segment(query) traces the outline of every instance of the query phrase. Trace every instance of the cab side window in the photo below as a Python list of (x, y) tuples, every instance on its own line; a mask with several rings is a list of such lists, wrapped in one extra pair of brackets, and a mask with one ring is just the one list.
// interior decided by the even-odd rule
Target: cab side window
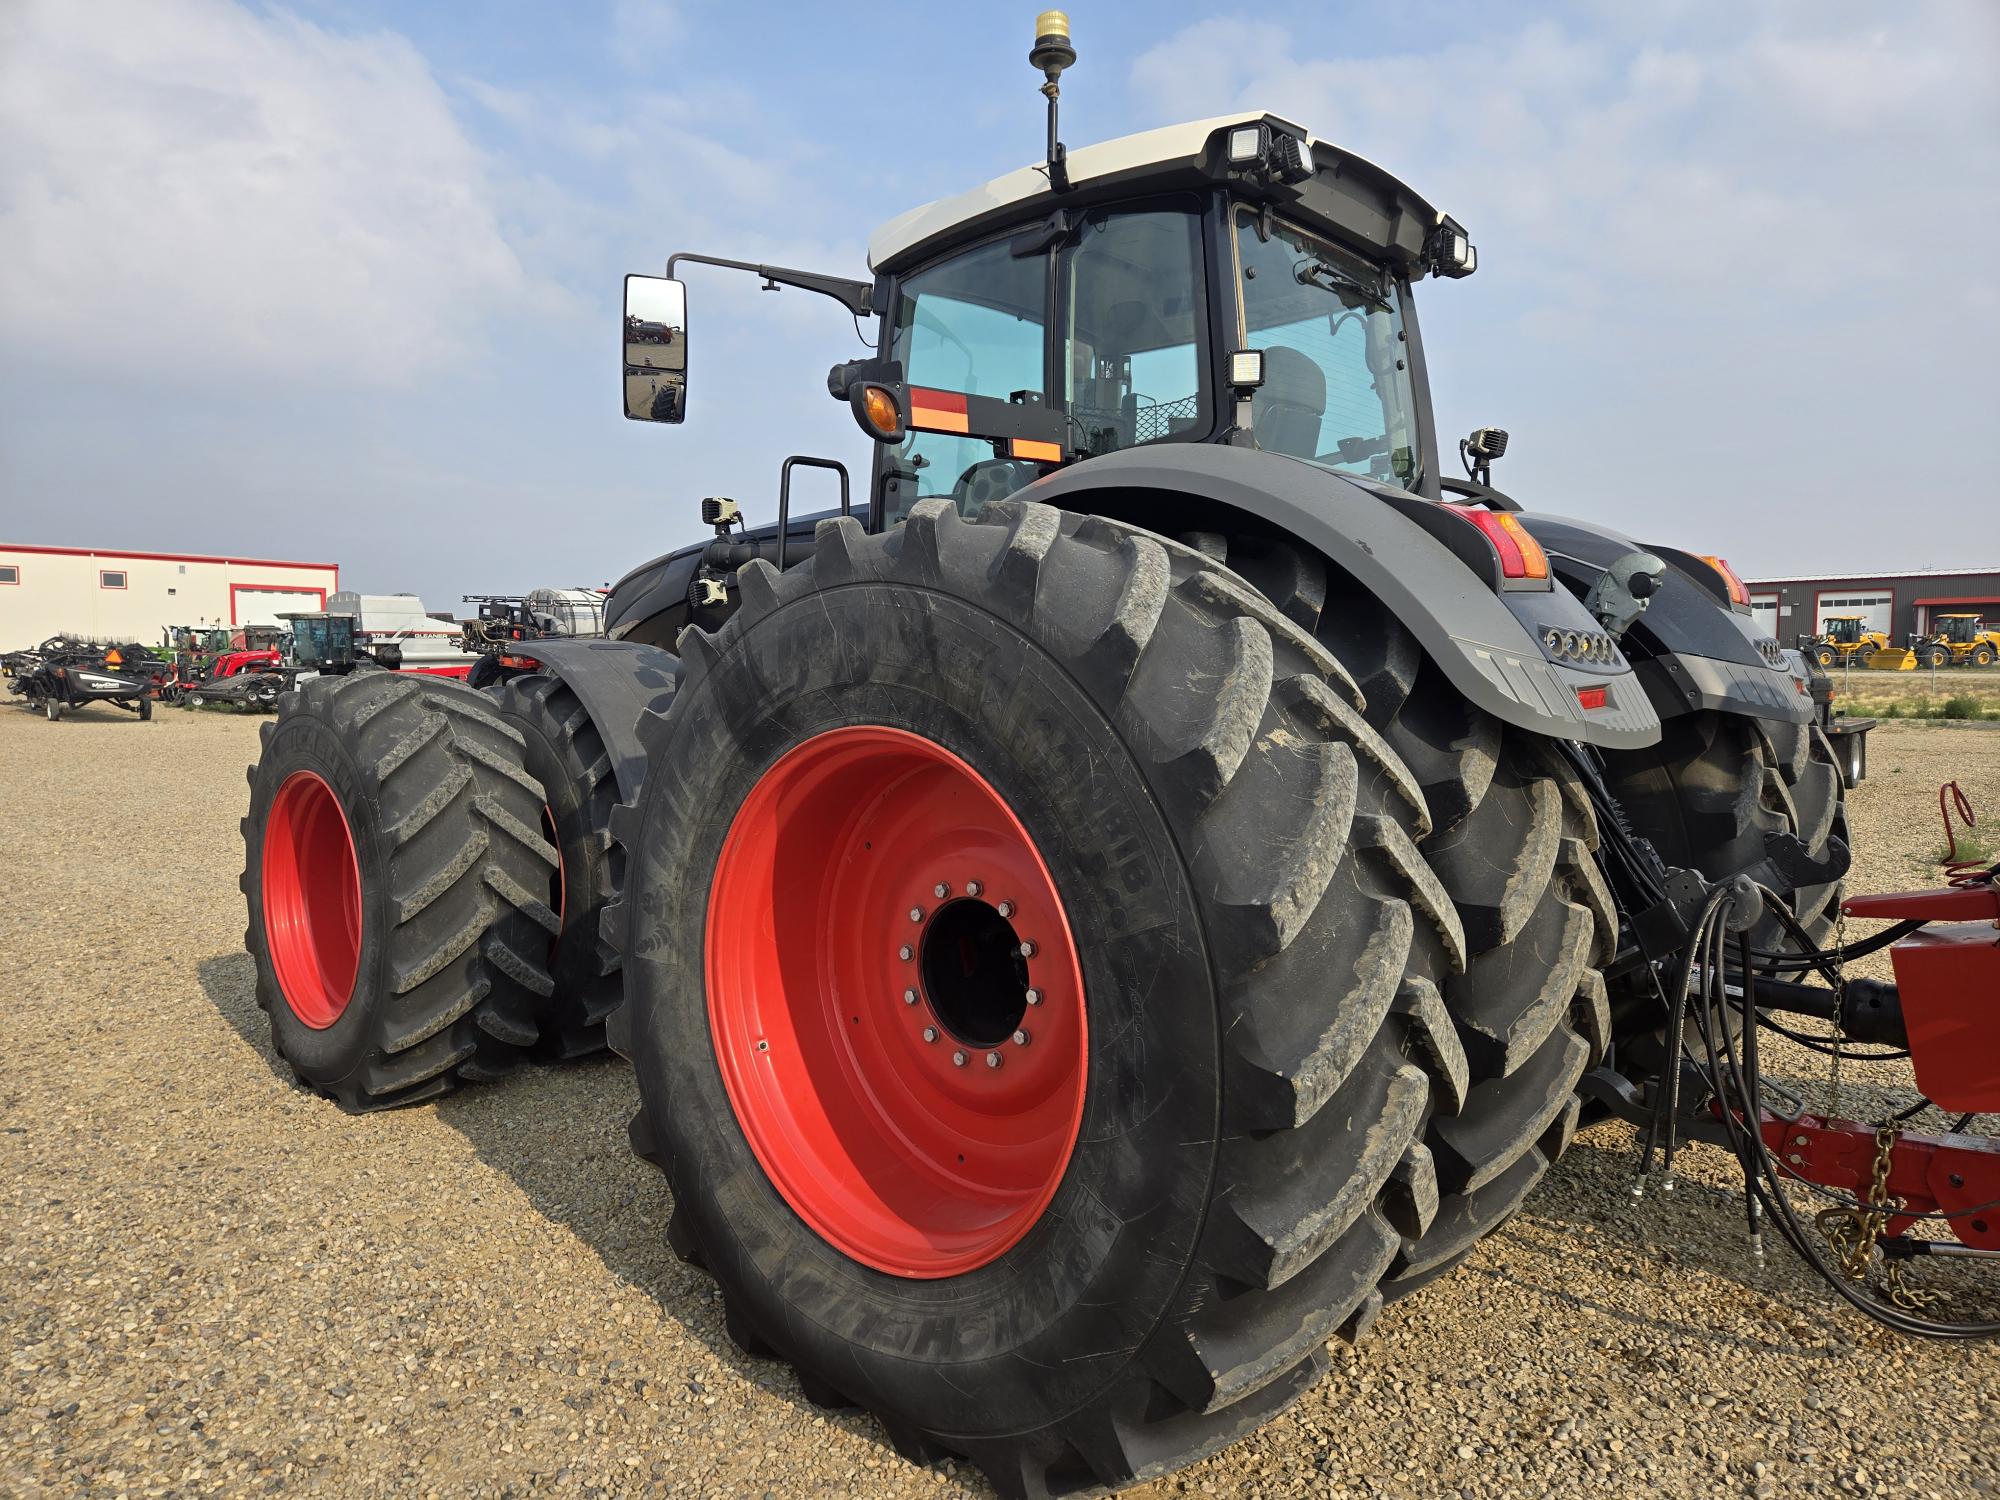
[(1198, 215), (1191, 209), (1161, 208), (1090, 213), (1065, 256), (1066, 375), (1072, 443), (1081, 458), (1163, 439), (1204, 435), (1210, 426), (1202, 332), (1203, 284)]
[[(897, 304), (892, 353), (902, 364), (907, 384), (1035, 405), (1044, 402), (1047, 264), (1045, 254), (1014, 256), (1005, 238), (918, 272), (903, 282)], [(945, 496), (970, 514), (995, 486), (1019, 487), (993, 471), (1001, 461), (991, 440), (944, 433), (910, 432), (901, 444), (893, 470), (893, 494), (885, 498), (885, 523), (894, 525), (920, 499)], [(1035, 476), (1031, 467), (1019, 482)]]

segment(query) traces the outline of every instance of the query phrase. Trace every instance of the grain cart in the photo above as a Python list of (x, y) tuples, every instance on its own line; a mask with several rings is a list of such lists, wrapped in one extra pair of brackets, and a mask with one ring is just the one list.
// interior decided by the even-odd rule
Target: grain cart
[[(1432, 416), (1413, 288), (1476, 269), (1467, 231), (1393, 176), (1269, 113), (1194, 122), (1067, 152), (1055, 128), (1068, 25), (1052, 13), (1037, 29), (1050, 129), (1044, 162), (890, 222), (872, 240), (870, 280), (680, 254), (664, 278), (628, 277), (622, 356), (627, 416), (679, 423), (690, 411), (685, 264), (733, 268), (829, 297), (876, 328), (876, 351), (827, 377), (877, 446), (858, 501), (844, 465), (797, 454), (781, 463), (776, 525), (750, 529), (734, 499), (702, 502), (714, 539), (634, 569), (608, 600), (605, 639), (518, 642), (541, 669), (480, 690), (383, 673), (313, 684), (284, 703), (253, 776), (244, 882), (262, 1005), (300, 1078), (356, 1109), (423, 1098), (531, 1055), (615, 1046), (639, 1075), (632, 1144), (673, 1182), (672, 1247), (719, 1279), (733, 1337), (792, 1364), (813, 1400), (864, 1405), (908, 1456), (967, 1455), (1007, 1494), (1049, 1494), (1165, 1473), (1255, 1428), (1312, 1384), (1331, 1334), (1359, 1335), (1384, 1304), (1448, 1270), (1514, 1209), (1571, 1137), (1585, 1073), (1616, 1062), (1614, 995), (1640, 994), (1682, 950), (1716, 875), (1663, 862), (1611, 790), (1624, 756), (1667, 778), (1650, 807), (1696, 854), (1745, 859), (1774, 890), (1839, 880), (1830, 813), (1760, 822), (1810, 764), (1810, 697), (1710, 561), (1525, 513), (1489, 481), (1501, 434), (1466, 439), (1467, 479), (1446, 473)], [(838, 479), (839, 514), (793, 518), (790, 482), (804, 468)], [(1663, 759), (1662, 714), (1703, 727)], [(1666, 1022), (1658, 1006), (1623, 1023), (1635, 1049)]]

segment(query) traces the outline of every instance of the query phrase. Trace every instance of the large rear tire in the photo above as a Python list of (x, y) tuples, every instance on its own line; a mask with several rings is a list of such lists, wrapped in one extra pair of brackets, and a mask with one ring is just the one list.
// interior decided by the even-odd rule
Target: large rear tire
[(1616, 942), (1617, 913), (1594, 859), (1598, 836), (1594, 813), (1577, 777), (1545, 739), (1504, 726), (1468, 702), (1425, 657), (1414, 636), (1351, 579), (1331, 579), (1320, 557), (1287, 541), (1206, 535), (1203, 550), (1225, 561), (1328, 647), (1354, 676), (1370, 724), (1383, 735), (1420, 785), (1431, 827), (1416, 831), (1464, 932), (1467, 962), (1458, 970), (1435, 944), (1417, 943), (1411, 969), (1434, 980), (1462, 1044), (1465, 1070), (1428, 1124), (1427, 1146), (1436, 1165), (1437, 1211), (1403, 1245), (1385, 1295), (1395, 1298), (1457, 1267), (1483, 1237), (1509, 1218), (1570, 1142), (1580, 1113), (1577, 1082), (1609, 1045), (1608, 996), (1599, 969)]
[(1192, 552), (1111, 522), (1006, 501), (965, 522), (943, 502), (925, 502), (892, 534), (868, 537), (850, 520), (822, 524), (812, 562), (781, 576), (759, 561), (740, 572), (742, 608), (719, 633), (683, 635), (685, 678), (670, 715), (644, 724), (650, 768), (640, 801), (613, 818), (630, 873), (605, 930), (625, 955), (627, 1001), (610, 1026), (641, 1087), (634, 1148), (664, 1169), (676, 1194), (669, 1241), (719, 1280), (733, 1338), (793, 1363), (810, 1398), (872, 1410), (906, 1456), (967, 1455), (1005, 1496), (1047, 1495), (1165, 1474), (1251, 1431), (1304, 1391), (1324, 1368), (1326, 1338), (1367, 1324), (1407, 1243), (1436, 1213), (1435, 1169), (1422, 1132), (1439, 1100), (1455, 1100), (1467, 1066), (1431, 979), (1406, 972), (1417, 933), (1460, 956), (1460, 923), (1408, 833), (1423, 804), (1407, 771), (1358, 714), (1337, 661), (1239, 581)]
[[(1820, 728), (1705, 711), (1668, 721), (1657, 746), (1604, 755), (1606, 779), (1634, 832), (1650, 841), (1668, 864), (1697, 870), (1711, 881), (1725, 880), (1765, 859), (1766, 833), (1793, 833), (1818, 861), (1850, 845), (1843, 779), (1835, 753)], [(1823, 944), (1835, 927), (1842, 884), (1839, 880), (1777, 892), (1792, 901), (1795, 916), (1816, 941)], [(1789, 946), (1778, 920), (1767, 915), (1751, 933), (1753, 946), (1767, 951)]]
[(601, 939), (601, 915), (618, 893), (622, 853), (613, 848), (608, 831), (619, 790), (603, 738), (574, 691), (551, 673), (537, 672), (519, 675), (486, 692), (497, 714), (523, 738), (524, 767), (544, 788), (546, 831), (553, 831), (561, 859), (553, 876), (550, 903), (559, 914), (561, 927), (550, 956), (551, 994), (537, 1003), (543, 1030), (541, 1053), (566, 1060), (604, 1049), (604, 1024), (622, 1000), (623, 981), (617, 953)]
[(521, 741), (478, 693), (443, 678), (385, 673), (319, 678), (279, 699), (277, 718), (261, 727), (262, 756), (251, 769), (243, 890), (250, 910), (246, 944), (256, 963), (258, 1004), (270, 1015), (274, 1046), (302, 1082), (355, 1111), (412, 1103), (509, 1070), (539, 1038), (535, 1017), (518, 995), (549, 990), (545, 956), (557, 920), (543, 899), (555, 856), (540, 833), (541, 791), (521, 765)]

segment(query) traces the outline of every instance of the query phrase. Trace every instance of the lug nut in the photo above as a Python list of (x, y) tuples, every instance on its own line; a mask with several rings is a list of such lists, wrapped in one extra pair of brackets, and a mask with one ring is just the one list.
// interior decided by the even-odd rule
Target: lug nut
[(903, 1000), (906, 1005), (915, 1005), (919, 999), (918, 992), (913, 988), (907, 988), (903, 993)]
[(1025, 991), (1024, 998), (1027, 1005), (1032, 1006), (1041, 1005), (1043, 997), (1040, 991), (1034, 988), (1030, 988)]
[(1003, 1057), (996, 1051), (989, 1051), (986, 1056), (986, 1063), (989, 1069), (999, 1069), (1003, 1064)]
[(1013, 914), (1016, 906), (1010, 901), (1003, 901), (998, 904), (997, 911), (1002, 918), (1010, 918)]
[(899, 958), (904, 961), (911, 961), (914, 957), (914, 949), (911, 945), (905, 944), (899, 948)]
[(1020, 956), (1024, 958), (1032, 958), (1037, 950), (1033, 940), (1025, 940), (1020, 944), (1019, 951)]
[(967, 881), (965, 889), (968, 896), (978, 898), (983, 892), (983, 883), (977, 880)]
[(939, 1034), (937, 1028), (933, 1026), (926, 1026), (922, 1032), (922, 1038), (927, 1043), (936, 1043)]
[(909, 914), (909, 919), (914, 923), (922, 922), (924, 914), (922, 908), (918, 907), (911, 907)]
[(950, 893), (950, 886), (946, 883), (940, 882), (933, 887), (933, 893), (936, 898), (942, 900), (948, 897)]
[(953, 1066), (964, 1067), (967, 1061), (967, 1056), (965, 1052), (961, 1050), (955, 1050), (952, 1055)]
[(1028, 1045), (1031, 1039), (1030, 1033), (1024, 1029), (1017, 1029), (1012, 1034), (1012, 1042), (1019, 1047)]

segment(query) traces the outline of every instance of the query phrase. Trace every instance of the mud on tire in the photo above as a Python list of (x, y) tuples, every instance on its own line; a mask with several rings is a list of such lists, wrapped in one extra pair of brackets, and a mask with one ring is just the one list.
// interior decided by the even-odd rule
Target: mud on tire
[[(897, 532), (870, 537), (851, 521), (823, 523), (811, 564), (781, 576), (759, 561), (740, 572), (742, 609), (719, 633), (682, 636), (686, 680), (669, 716), (646, 725), (650, 772), (640, 802), (613, 819), (630, 875), (605, 931), (625, 955), (627, 1000), (610, 1029), (641, 1085), (634, 1148), (665, 1171), (676, 1196), (669, 1242), (718, 1278), (735, 1340), (793, 1364), (809, 1397), (871, 1410), (907, 1457), (968, 1456), (1006, 1496), (1051, 1494), (1148, 1478), (1184, 1465), (1259, 1426), (1304, 1391), (1324, 1368), (1327, 1337), (1363, 1327), (1381, 1306), (1381, 1286), (1438, 1211), (1426, 1120), (1462, 1097), (1468, 1066), (1431, 974), (1407, 972), (1420, 932), (1448, 979), (1465, 951), (1458, 916), (1407, 830), (1425, 823), (1422, 794), (1400, 760), (1362, 718), (1341, 664), (1261, 597), (1196, 553), (1119, 524), (1006, 501), (965, 522), (944, 502), (924, 502)], [(1002, 796), (1045, 860), (1072, 932), (1089, 1035), (1081, 1124), (1051, 1201), (1019, 1239), (974, 1268), (943, 1276), (888, 1275), (834, 1250), (761, 1171), (719, 1072), (702, 944), (709, 884), (744, 802), (782, 757), (830, 730), (895, 725), (962, 757)], [(887, 946), (902, 916), (834, 907), (829, 921), (880, 925)], [(899, 994), (851, 1000), (903, 1012)]]
[(348, 677), (321, 677), (280, 698), (277, 719), (260, 727), (262, 757), (251, 769), (243, 890), (250, 910), (246, 944), (256, 964), (258, 1004), (270, 1015), (274, 1046), (302, 1082), (356, 1111), (409, 1103), (510, 1070), (540, 1036), (534, 1015), (517, 997), (550, 989), (545, 957), (557, 920), (545, 900), (555, 855), (540, 833), (541, 789), (521, 766), (521, 741), (479, 693), (444, 678), (360, 671)]

